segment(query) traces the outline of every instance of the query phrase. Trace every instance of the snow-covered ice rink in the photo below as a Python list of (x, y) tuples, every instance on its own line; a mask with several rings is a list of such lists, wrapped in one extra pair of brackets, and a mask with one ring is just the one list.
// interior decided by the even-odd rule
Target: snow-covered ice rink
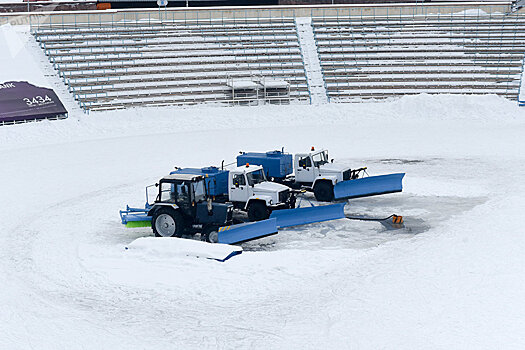
[[(523, 222), (525, 203), (525, 111), (512, 102), (493, 96), (435, 96), (421, 95), (390, 102), (312, 106), (276, 106), (225, 108), (151, 108), (84, 115), (75, 111), (68, 120), (0, 127), (0, 349), (460, 349), (519, 349), (525, 342), (525, 233)], [(152, 236), (151, 229), (127, 229), (121, 225), (117, 211), (127, 204), (142, 206), (145, 188), (176, 166), (205, 166), (233, 160), (238, 151), (264, 151), (283, 147), (293, 153), (309, 149), (313, 145), (330, 149), (331, 156), (354, 167), (368, 166), (370, 174), (406, 172), (402, 193), (348, 201), (347, 212), (381, 216), (395, 213), (405, 216), (408, 230), (386, 231), (378, 223), (341, 220), (280, 231), (278, 235), (244, 244), (245, 252), (225, 263), (174, 254), (160, 246), (149, 249), (125, 249), (135, 238)]]

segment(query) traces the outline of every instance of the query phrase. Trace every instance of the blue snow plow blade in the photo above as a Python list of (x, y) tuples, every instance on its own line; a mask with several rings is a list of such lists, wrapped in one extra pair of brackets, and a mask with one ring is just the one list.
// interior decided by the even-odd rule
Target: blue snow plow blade
[(338, 183), (334, 186), (334, 199), (344, 199), (364, 197), (398, 192), (402, 192), (402, 180), (405, 174), (406, 173), (396, 173), (387, 175), (373, 176), (345, 181)]
[(271, 213), (270, 218), (276, 219), (278, 228), (282, 228), (301, 225), (338, 219), (345, 218), (344, 209), (345, 203), (338, 203), (336, 204), (319, 206), (305, 207), (293, 209), (276, 210)]
[(220, 227), (218, 231), (218, 243), (229, 244), (237, 244), (252, 240), (257, 239), (276, 234), (278, 233), (276, 222), (276, 219), (269, 219), (256, 222), (246, 223), (228, 226)]

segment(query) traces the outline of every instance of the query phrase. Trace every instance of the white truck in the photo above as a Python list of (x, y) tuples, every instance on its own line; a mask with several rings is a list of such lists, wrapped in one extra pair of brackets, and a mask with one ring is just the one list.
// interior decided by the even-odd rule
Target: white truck
[(207, 192), (212, 196), (214, 201), (223, 202), (231, 202), (235, 208), (246, 212), (250, 221), (260, 221), (268, 218), (273, 210), (286, 209), (290, 209), (295, 208), (296, 196), (296, 191), (283, 184), (268, 181), (262, 166), (249, 164), (245, 164), (230, 170), (222, 170), (216, 167), (176, 169), (172, 174), (179, 173), (200, 175), (204, 176), (207, 188)]
[(237, 158), (237, 164), (242, 163), (256, 164), (262, 166), (267, 177), (273, 181), (283, 184), (295, 189), (300, 188), (313, 192), (317, 201), (328, 201), (377, 195), (402, 191), (402, 183), (403, 173), (364, 177), (367, 167), (353, 169), (341, 164), (334, 163), (333, 159), (329, 159), (327, 149), (316, 150), (313, 146), (310, 152), (292, 155), (281, 151), (272, 151), (264, 153), (242, 153)]

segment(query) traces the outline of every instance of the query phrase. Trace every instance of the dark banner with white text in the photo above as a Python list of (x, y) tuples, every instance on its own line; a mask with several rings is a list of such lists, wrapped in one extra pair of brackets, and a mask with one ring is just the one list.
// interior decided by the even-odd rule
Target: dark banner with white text
[(35, 86), (27, 82), (20, 82), (14, 81), (0, 84), (0, 122), (15, 122), (19, 121), (52, 118), (62, 118), (67, 115), (67, 111), (55, 93), (52, 89), (44, 88)]

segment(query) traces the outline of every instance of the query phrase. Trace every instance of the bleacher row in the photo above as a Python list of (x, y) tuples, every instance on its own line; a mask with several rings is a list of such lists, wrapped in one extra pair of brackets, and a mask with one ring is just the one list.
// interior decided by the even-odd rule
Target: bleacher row
[[(256, 82), (286, 81), (289, 85), (289, 101), (308, 101), (310, 96), (295, 20), (291, 18), (249, 19), (199, 22), (141, 23), (110, 23), (93, 27), (81, 24), (35, 29), (33, 34), (83, 108), (91, 110), (112, 109), (143, 105), (192, 104), (207, 102), (232, 103), (232, 82)], [(511, 99), (517, 99), (525, 47), (525, 16), (510, 14), (477, 15), (371, 17), (313, 17), (312, 25), (327, 94), (332, 102), (372, 98), (379, 99), (388, 97), (422, 93), (498, 94)]]
[[(96, 28), (80, 26), (40, 29), (33, 33), (81, 106), (91, 110), (103, 110), (145, 105), (194, 104), (206, 102), (232, 103), (232, 83), (247, 81), (261, 84), (261, 91), (275, 80), (289, 83), (289, 100), (309, 100), (309, 94), (294, 20), (282, 18), (278, 20), (259, 21), (227, 21), (200, 23), (160, 23), (146, 24), (136, 23), (112, 25)], [(277, 102), (284, 102), (281, 95)], [(271, 103), (273, 94), (268, 94)]]
[(516, 100), (518, 92), (525, 48), (525, 17), (521, 15), (487, 14), (459, 15), (391, 18), (385, 17), (363, 18), (313, 18), (314, 30), (327, 91), (331, 101), (341, 101), (368, 98), (378, 99), (402, 95), (423, 93), (484, 94), (496, 94)]

